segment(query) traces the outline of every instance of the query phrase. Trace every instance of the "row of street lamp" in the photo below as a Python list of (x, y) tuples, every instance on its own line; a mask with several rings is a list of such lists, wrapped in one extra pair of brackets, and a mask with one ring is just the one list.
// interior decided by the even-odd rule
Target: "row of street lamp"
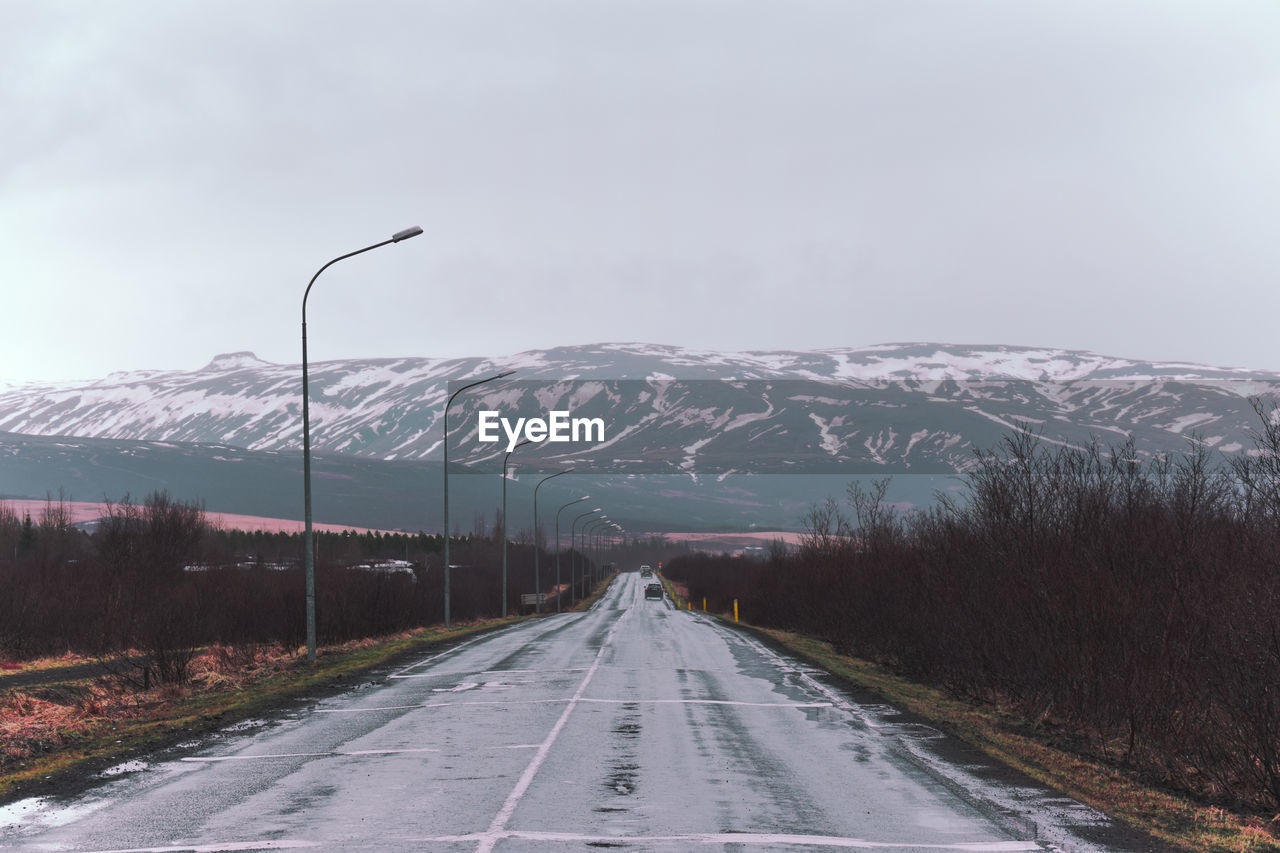
[[(311, 485), (311, 452), (309, 411), (306, 306), (311, 288), (321, 273), (336, 262), (423, 234), (421, 227), (415, 226), (395, 233), (391, 238), (333, 259), (319, 269), (308, 284), (302, 302), (302, 357), (304, 512), (304, 553), (306, 596), (307, 649), (308, 662), (315, 663), (316, 657), (315, 577)], [(443, 453), (444, 619), (446, 628), (451, 626), (450, 561), (448, 439), (448, 411), (455, 398), (465, 390), (512, 375), (515, 370), (509, 370), (468, 384), (454, 391), (445, 404)], [(507, 617), (507, 513), (506, 492), (508, 459), (514, 450), (531, 442), (527, 438), (508, 450), (503, 460), (502, 523), (502, 616)], [(556, 517), (556, 612), (560, 612), (559, 512), (590, 497), (583, 496), (561, 506)], [(534, 530), (538, 531), (537, 491), (545, 481), (574, 471), (573, 467), (541, 478), (534, 490)], [(535, 599), (540, 613), (542, 600), (539, 587), (538, 544), (535, 540)], [(574, 542), (574, 530), (579, 520), (603, 511), (598, 507), (576, 517), (571, 528), (571, 550)], [(584, 525), (584, 532), (592, 523), (607, 521), (606, 515)], [(576, 586), (571, 582), (571, 595), (576, 602)], [(621, 532), (621, 527), (612, 522), (607, 522)]]

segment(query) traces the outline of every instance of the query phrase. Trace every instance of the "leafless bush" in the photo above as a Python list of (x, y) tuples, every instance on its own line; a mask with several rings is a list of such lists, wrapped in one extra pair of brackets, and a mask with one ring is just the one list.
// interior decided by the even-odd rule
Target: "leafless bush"
[(820, 635), (838, 646), (950, 688), (958, 694), (1012, 708), (1058, 737), (1205, 798), (1260, 809), (1280, 807), (1280, 418), (1259, 405), (1258, 453), (1223, 466), (1194, 437), (1184, 453), (1143, 460), (1133, 446), (1045, 447), (1030, 433), (1013, 434), (998, 448), (978, 455), (964, 500), (944, 500), (932, 511), (899, 516), (884, 504), (884, 487), (849, 487), (850, 522), (833, 500), (811, 509), (804, 519), (807, 532), (799, 555), (765, 562), (704, 557), (680, 558), (667, 571), (721, 610), (735, 597), (754, 621)]

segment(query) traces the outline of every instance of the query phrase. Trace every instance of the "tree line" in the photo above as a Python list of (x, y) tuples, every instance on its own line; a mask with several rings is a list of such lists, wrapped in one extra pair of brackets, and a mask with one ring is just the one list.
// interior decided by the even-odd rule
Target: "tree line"
[(819, 636), (843, 651), (886, 664), (910, 677), (945, 687), (954, 694), (1014, 712), (1067, 745), (1135, 769), (1147, 778), (1221, 804), (1273, 812), (1280, 804), (1280, 426), (1276, 411), (1255, 403), (1263, 426), (1254, 434), (1255, 449), (1225, 462), (1194, 438), (1184, 454), (1141, 457), (1132, 445), (1050, 446), (1029, 433), (1010, 434), (999, 448), (976, 455), (960, 496), (943, 497), (929, 510), (901, 512), (885, 501), (887, 480), (869, 488), (852, 483), (843, 502), (831, 499), (808, 510), (802, 546), (790, 555), (775, 548), (768, 561), (706, 556), (681, 557), (668, 565), (666, 573), (723, 612), (737, 599), (749, 621)]
[[(121, 663), (121, 676), (181, 684), (199, 648), (216, 644), (231, 647), (272, 644), (295, 650), (306, 642), (301, 534), (222, 530), (210, 523), (200, 502), (182, 502), (159, 490), (137, 503), (127, 497), (113, 504), (91, 530), (73, 525), (67, 499), (50, 497), (37, 519), (0, 506), (0, 657), (21, 660), (70, 652)], [(316, 532), (317, 633), (321, 645), (390, 634), (444, 621), (443, 537), (437, 534)], [(451, 618), (461, 622), (502, 614), (501, 520), (492, 527), (451, 541)], [(589, 581), (602, 575), (599, 557), (633, 560), (662, 546), (660, 542), (634, 539), (602, 553), (561, 549), (560, 583), (577, 585), (563, 594), (566, 601), (589, 594)], [(507, 544), (507, 612), (521, 612), (521, 593), (534, 592), (535, 549), (531, 535)], [(556, 581), (556, 554), (538, 537), (539, 590), (549, 592)]]

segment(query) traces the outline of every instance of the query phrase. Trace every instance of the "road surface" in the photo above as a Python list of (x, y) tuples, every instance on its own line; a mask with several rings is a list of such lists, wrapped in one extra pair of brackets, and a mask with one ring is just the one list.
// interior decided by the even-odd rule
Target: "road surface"
[(124, 764), (117, 775), (72, 802), (24, 801), (0, 810), (0, 848), (80, 851), (324, 849), (394, 851), (724, 850), (735, 851), (912, 850), (924, 851), (1139, 850), (1097, 814), (986, 765), (928, 727), (907, 721), (890, 708), (856, 701), (814, 672), (712, 617), (674, 609), (668, 600), (646, 600), (638, 574), (621, 575), (593, 610), (533, 620), (471, 639), (339, 696), (307, 701), (280, 720), (256, 721), (206, 742), (190, 744), (177, 759)]

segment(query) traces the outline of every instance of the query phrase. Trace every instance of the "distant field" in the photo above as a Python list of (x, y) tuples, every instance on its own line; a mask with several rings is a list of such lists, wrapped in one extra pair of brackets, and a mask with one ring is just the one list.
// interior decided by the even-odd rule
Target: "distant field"
[(775, 531), (760, 531), (762, 532), (716, 533), (679, 532), (659, 534), (672, 541), (679, 542), (688, 542), (692, 548), (698, 550), (716, 552), (741, 550), (750, 547), (762, 547), (767, 549), (772, 541), (778, 538), (790, 546), (799, 545), (803, 534), (793, 532)]
[[(716, 552), (741, 550), (751, 546), (768, 547), (773, 540), (780, 539), (792, 546), (799, 544), (802, 534), (778, 531), (750, 531), (731, 533), (693, 533), (685, 532), (641, 534), (661, 536), (675, 542), (688, 542), (694, 549)], [(305, 524), (299, 520), (207, 511), (206, 515), (210, 523), (223, 529), (275, 532), (302, 532)], [(94, 521), (107, 513), (106, 503), (66, 501), (73, 523)], [(28, 513), (38, 523), (46, 505), (46, 500), (14, 499), (0, 499), (0, 506), (9, 506), (20, 518)], [(402, 531), (328, 523), (312, 523), (316, 531), (333, 532), (345, 531), (394, 533)]]
[[(303, 532), (305, 522), (296, 520), (216, 512), (205, 512), (210, 523), (224, 529), (236, 529), (249, 531), (284, 532)], [(104, 503), (70, 501), (65, 504), (69, 509), (73, 524), (95, 520), (106, 514), (108, 506)], [(46, 500), (7, 499), (0, 500), (0, 504), (12, 508), (20, 518), (29, 513), (33, 520), (38, 522), (46, 506)], [(313, 523), (313, 530), (328, 532), (340, 532), (346, 530), (361, 532), (397, 532), (349, 525), (326, 523)]]

